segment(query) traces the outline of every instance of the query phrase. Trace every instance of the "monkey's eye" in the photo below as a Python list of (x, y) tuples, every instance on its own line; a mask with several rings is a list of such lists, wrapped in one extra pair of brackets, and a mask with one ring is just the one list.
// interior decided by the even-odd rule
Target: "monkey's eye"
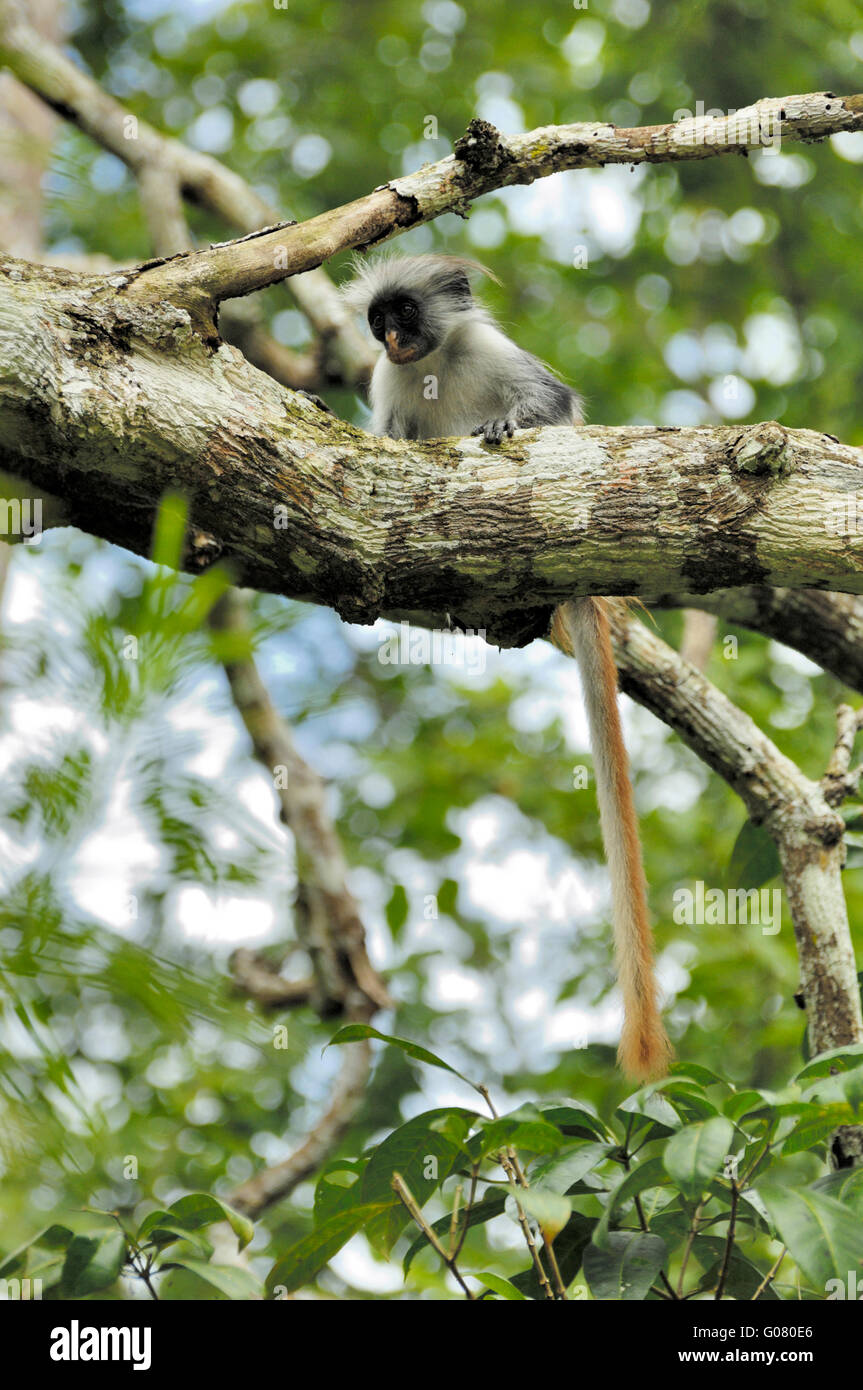
[(382, 314), (376, 313), (371, 317), (370, 324), (373, 333), (378, 333), (383, 327), (384, 320)]
[(418, 311), (416, 305), (410, 301), (404, 301), (400, 307), (400, 314), (403, 319), (412, 320), (416, 318)]

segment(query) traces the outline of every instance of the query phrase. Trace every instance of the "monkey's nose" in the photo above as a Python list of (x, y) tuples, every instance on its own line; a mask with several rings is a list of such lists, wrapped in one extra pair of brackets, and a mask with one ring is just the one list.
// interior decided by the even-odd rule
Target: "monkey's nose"
[(386, 330), (385, 337), (386, 351), (390, 361), (398, 365), (403, 365), (415, 361), (419, 355), (416, 345), (411, 345), (404, 347), (400, 346), (398, 335), (395, 329)]

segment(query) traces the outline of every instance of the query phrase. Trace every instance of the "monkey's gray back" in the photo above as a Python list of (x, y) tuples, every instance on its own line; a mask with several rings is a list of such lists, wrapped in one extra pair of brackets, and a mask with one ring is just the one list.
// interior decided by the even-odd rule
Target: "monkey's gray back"
[(516, 345), (479, 308), (464, 315), (465, 322), (449, 335), (445, 345), (414, 364), (396, 365), (383, 356), (376, 363), (371, 382), (371, 432), (396, 438), (425, 439), (467, 435), (494, 419), (512, 419), (519, 428), (582, 423), (581, 403), (577, 393), (551, 373), (539, 360)]

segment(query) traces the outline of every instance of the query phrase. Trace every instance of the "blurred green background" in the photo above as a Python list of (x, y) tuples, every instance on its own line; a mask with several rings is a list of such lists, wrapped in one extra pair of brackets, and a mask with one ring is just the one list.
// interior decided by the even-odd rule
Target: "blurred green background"
[[(232, 947), (291, 938), (293, 865), (266, 776), (255, 767), (206, 639), (175, 617), (192, 586), (80, 534), (61, 531), (15, 553), (6, 587), (0, 665), (0, 829), (3, 1020), (0, 1032), (0, 1216), (7, 1250), (69, 1204), (140, 1213), (191, 1188), (221, 1192), (288, 1152), (318, 1114), (339, 1058), (320, 1052), (332, 1030), (304, 1012), (289, 1016), (290, 1049), (274, 1050), (270, 1023), (228, 991), (227, 958)], [(598, 822), (591, 793), (572, 791), (572, 767), (589, 761), (574, 671), (546, 646), (488, 656), (483, 676), (379, 664), (380, 632), (347, 628), (330, 613), (263, 597), (255, 605), (262, 671), (306, 758), (327, 778), (376, 965), (387, 971), (399, 1008), (377, 1025), (425, 1043), (508, 1103), (567, 1093), (609, 1109), (627, 1089), (613, 1066), (617, 1015)], [(297, 219), (343, 203), (446, 152), (477, 113), (507, 131), (581, 119), (658, 125), (684, 110), (739, 108), (761, 96), (863, 90), (863, 12), (843, 0), (789, 4), (592, 0), (587, 10), (556, 2), (506, 10), (494, 3), (326, 3), (177, 5), (142, 1), (67, 6), (68, 42), (96, 79), (140, 117), (221, 159)], [(400, 249), (465, 251), (485, 261), (503, 281), (486, 295), (508, 330), (585, 393), (592, 422), (682, 424), (775, 418), (863, 443), (858, 403), (863, 385), (863, 135), (670, 166), (576, 172), (482, 199), (466, 221), (450, 214), (400, 240)], [(802, 1029), (792, 928), (675, 926), (671, 898), (677, 886), (723, 886), (744, 811), (732, 793), (649, 715), (627, 703), (626, 717), (669, 1019), (678, 1055), (756, 1085), (779, 1085), (799, 1061)], [(827, 759), (841, 684), (775, 643), (722, 625), (708, 673), (811, 776)], [(45, 186), (45, 250), (144, 259), (151, 253), (134, 183), (121, 163), (60, 122)], [(471, 1097), (388, 1051), (377, 1068), (345, 1152), (355, 1153), (417, 1109)], [(322, 1281), (336, 1295), (381, 1298), (402, 1288), (398, 1272), (376, 1264), (358, 1237)], [(262, 1222), (252, 1250), (262, 1269), (311, 1221), (307, 1185)], [(282, 286), (258, 297), (277, 339), (302, 349), (310, 332)], [(852, 848), (845, 888), (859, 942), (863, 888)], [(336, 412), (362, 422), (363, 404), (344, 387), (327, 393)], [(231, 230), (194, 210), (190, 224), (203, 243)], [(424, 1259), (414, 1277), (439, 1293), (443, 1277)], [(659, 630), (676, 644), (681, 616), (658, 614)], [(139, 636), (138, 662), (121, 660), (124, 636)], [(349, 269), (343, 256), (327, 267), (338, 281)], [(127, 1157), (137, 1158), (138, 1180), (123, 1176)]]

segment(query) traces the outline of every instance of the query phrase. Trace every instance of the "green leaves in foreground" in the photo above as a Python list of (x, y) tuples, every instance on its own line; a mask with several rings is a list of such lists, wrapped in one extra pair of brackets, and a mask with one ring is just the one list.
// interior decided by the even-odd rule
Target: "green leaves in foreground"
[(863, 1223), (859, 1218), (855, 1220), (849, 1207), (841, 1201), (820, 1191), (806, 1190), (791, 1190), (766, 1182), (757, 1188), (779, 1237), (786, 1246), (809, 1284), (825, 1289), (829, 1280), (847, 1281), (851, 1271), (860, 1272), (863, 1267)]
[[(316, 1184), (314, 1228), (282, 1256), (266, 1281), (271, 1294), (285, 1295), (313, 1281), (348, 1240), (362, 1233), (378, 1256), (388, 1256), (405, 1239), (404, 1274), (428, 1279), (429, 1259), (416, 1266), (422, 1252), (453, 1270), (474, 1299), (546, 1300), (553, 1295), (603, 1300), (821, 1298), (863, 1265), (863, 1181), (858, 1170), (830, 1174), (825, 1159), (831, 1124), (853, 1123), (863, 1096), (861, 1050), (847, 1049), (809, 1063), (784, 1091), (738, 1090), (708, 1069), (682, 1067), (664, 1081), (641, 1088), (621, 1104), (608, 1124), (577, 1100), (548, 1101), (489, 1118), (458, 1106), (427, 1111), (400, 1125), (368, 1154), (333, 1160)], [(353, 1024), (335, 1035), (339, 1043), (373, 1036), (431, 1066), (461, 1075), (419, 1045)], [(489, 1244), (485, 1227), (507, 1220), (523, 1240), (526, 1221), (546, 1276), (541, 1280), (525, 1244), (513, 1270), (512, 1239)], [(787, 1250), (779, 1281), (777, 1254)], [(393, 1189), (395, 1175), (405, 1200)], [(503, 1269), (489, 1268), (491, 1256)]]
[(711, 1180), (722, 1168), (733, 1141), (734, 1127), (731, 1121), (720, 1115), (705, 1122), (688, 1126), (676, 1133), (665, 1146), (663, 1160), (666, 1171), (684, 1195), (697, 1199), (708, 1186)]
[[(0, 1277), (41, 1280), (41, 1296), (62, 1299), (84, 1299), (110, 1290), (122, 1274), (145, 1281), (152, 1295), (167, 1298), (219, 1298), (235, 1300), (262, 1296), (263, 1290), (257, 1278), (247, 1269), (211, 1263), (213, 1247), (204, 1234), (206, 1228), (226, 1221), (238, 1238), (240, 1249), (250, 1241), (255, 1231), (251, 1222), (227, 1204), (207, 1193), (194, 1193), (179, 1199), (166, 1209), (156, 1209), (144, 1217), (133, 1235), (113, 1216), (103, 1212), (72, 1212), (60, 1223), (44, 1229), (17, 1250), (0, 1259)], [(170, 1258), (164, 1252), (172, 1246)]]

